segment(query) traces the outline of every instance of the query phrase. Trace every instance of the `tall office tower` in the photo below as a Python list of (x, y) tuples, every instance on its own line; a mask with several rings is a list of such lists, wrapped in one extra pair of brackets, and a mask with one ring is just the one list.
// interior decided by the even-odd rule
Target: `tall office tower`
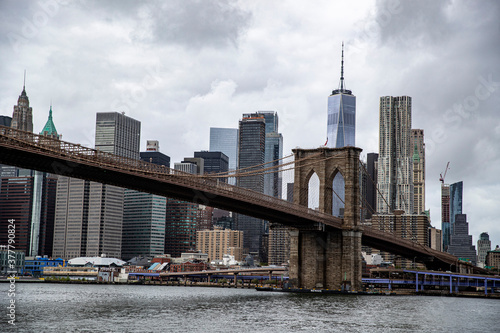
[(165, 231), (166, 209), (166, 198), (158, 195), (136, 191), (135, 190), (125, 189), (124, 200), (124, 206), (122, 236), (122, 258), (125, 260), (140, 256), (145, 257), (152, 257), (164, 254)]
[[(260, 111), (256, 113), (264, 116), (265, 122), (265, 155), (264, 160), (267, 164), (263, 167), (267, 168), (280, 166), (281, 162), (281, 158), (283, 157), (283, 138), (281, 133), (278, 133), (278, 114), (274, 111)], [(268, 173), (264, 175), (264, 194), (279, 198), (281, 198), (282, 186), (282, 174), (278, 172)], [(273, 171), (278, 171), (277, 169), (273, 169)]]
[(378, 174), (377, 184), (380, 192), (377, 196), (377, 211), (381, 213), (389, 213), (395, 210), (402, 210), (408, 214), (414, 214), (413, 155), (413, 147), (411, 147), (411, 97), (405, 96), (397, 97), (385, 96), (380, 98), (379, 143)]
[(15, 249), (23, 251), (27, 256), (46, 255), (52, 255), (52, 235), (50, 232), (54, 222), (54, 207), (55, 187), (56, 179), (53, 177), (47, 177), (45, 173), (41, 173), (37, 176), (32, 175), (16, 177), (2, 177), (0, 185), (0, 244), (7, 244), (8, 240), (9, 220), (14, 220), (15, 232)]
[[(229, 157), (222, 152), (202, 151), (194, 152), (194, 158), (199, 158), (203, 159), (203, 165), (204, 167), (203, 174), (212, 174), (216, 173), (227, 172), (229, 168)], [(220, 180), (227, 181), (227, 177)]]
[(462, 214), (463, 187), (463, 182), (461, 181), (450, 185), (450, 201), (449, 205), (450, 213), (450, 235), (453, 235), (454, 231), (455, 219), (456, 214)]
[(442, 250), (446, 252), (450, 243), (450, 188), (449, 184), (444, 184), (444, 179), (441, 188), (441, 221), (442, 237)]
[(411, 145), (413, 148), (413, 173), (414, 195), (414, 209), (415, 213), (419, 214), (425, 212), (425, 154), (424, 131), (423, 129), (411, 129)]
[(222, 260), (224, 255), (233, 255), (237, 261), (242, 260), (243, 232), (241, 231), (226, 230), (221, 227), (215, 227), (214, 230), (203, 230), (197, 232), (196, 249), (202, 253), (208, 254), (209, 260)]
[[(342, 43), (341, 72), (339, 85), (338, 89), (332, 91), (332, 93), (328, 98), (327, 136), (326, 146), (330, 148), (340, 148), (348, 146), (355, 146), (356, 101), (356, 97), (352, 93), (352, 91), (345, 88), (344, 77), (344, 48)], [(332, 186), (333, 190), (332, 209), (333, 216), (343, 216), (345, 196), (345, 181), (340, 173), (334, 178)]]
[(29, 105), (29, 100), (25, 90), (25, 84), (23, 84), (23, 89), (21, 94), (18, 99), (18, 104), (14, 106), (13, 114), (12, 118), (11, 127), (17, 129), (29, 132), (33, 132), (33, 120), (32, 109)]
[[(265, 120), (264, 116), (257, 113), (251, 114), (243, 114), (243, 118), (239, 123), (239, 136), (238, 169), (244, 168), (248, 171), (253, 171), (263, 169), (263, 164), (265, 160)], [(244, 232), (244, 248), (247, 248), (250, 253), (261, 255), (263, 251), (261, 250), (262, 239), (265, 229), (264, 221), (253, 217), (237, 214), (237, 229)], [(237, 179), (237, 185), (241, 187), (261, 193), (264, 191), (264, 174), (260, 174), (252, 176), (242, 177)]]
[(57, 186), (57, 191), (55, 217), (54, 232), (53, 256), (65, 259), (70, 259), (75, 257), (86, 256), (88, 222), (89, 208), (89, 191), (91, 182), (74, 178), (59, 176)]
[[(164, 253), (166, 213), (166, 198), (158, 195), (126, 189), (124, 196), (124, 212), (122, 234), (122, 258), (125, 260), (140, 256), (145, 257), (153, 257)], [(147, 145), (146, 152), (140, 152), (140, 159), (144, 161), (168, 167), (170, 166), (170, 158), (159, 151), (159, 141), (148, 140)]]
[(478, 264), (480, 267), (484, 267), (486, 262), (486, 256), (489, 250), (490, 252), (491, 250), (491, 242), (489, 238), (489, 234), (486, 232), (484, 232), (480, 234), (480, 238), (477, 242), (477, 248), (478, 254), (477, 258)]
[(470, 262), (474, 265), (476, 265), (476, 251), (475, 246), (472, 245), (472, 236), (468, 234), (469, 232), (467, 218), (466, 214), (457, 214), (455, 217), (455, 221), (454, 225), (453, 230), (450, 237), (450, 243), (448, 247), (448, 252), (456, 256), (460, 259), (466, 260)]
[[(228, 158), (228, 170), (236, 170), (238, 166), (238, 153), (239, 131), (238, 129), (228, 128), (214, 128), (210, 127), (210, 135), (209, 152), (221, 152), (225, 154)], [(237, 181), (233, 178), (229, 178), (229, 184), (235, 185)]]
[[(277, 172), (283, 156), (283, 138), (281, 133), (278, 133), (278, 114), (274, 111), (258, 111), (256, 114), (264, 117), (265, 123), (265, 141), (264, 168), (274, 167), (271, 172), (264, 174), (264, 194), (278, 198), (282, 197), (282, 174)], [(285, 256), (276, 252), (277, 248), (281, 248), (280, 244), (273, 244), (273, 242), (279, 242), (286, 238), (287, 229), (276, 227), (271, 232), (268, 221), (264, 221), (264, 232), (261, 244), (261, 248), (260, 252), (261, 260), (273, 263), (281, 259), (277, 258)], [(271, 254), (270, 248), (275, 249)]]
[(367, 153), (367, 164), (366, 166), (368, 175), (366, 193), (366, 202), (367, 208), (366, 219), (370, 219), (373, 214), (377, 212), (376, 200), (377, 196), (377, 177), (378, 153)]
[[(56, 206), (56, 216), (54, 236), (54, 252), (59, 257), (67, 259), (79, 256), (104, 256), (121, 258), (124, 194), (124, 188), (92, 182), (61, 177), (58, 183)], [(123, 114), (115, 112), (96, 113), (96, 149), (130, 158), (139, 159), (140, 122)]]
[(102, 151), (129, 158), (134, 159), (140, 159), (140, 130), (141, 122), (127, 116), (123, 113), (113, 112), (98, 112), (96, 116), (96, 133), (95, 148)]
[[(196, 238), (197, 222), (199, 205), (195, 203), (169, 198), (167, 198), (165, 232), (164, 253), (169, 254), (173, 257), (180, 257), (181, 253), (197, 249), (196, 248)], [(174, 169), (196, 174), (200, 167), (193, 162), (174, 163)], [(189, 171), (186, 166), (192, 166)]]
[[(87, 256), (97, 256), (104, 254), (110, 257), (121, 257), (123, 219), (124, 200), (125, 196), (124, 189), (119, 187), (108, 185), (93, 183), (90, 187), (89, 207), (90, 206), (88, 227), (87, 244)], [(140, 160), (140, 121), (127, 116), (123, 113), (113, 112), (100, 112), (96, 114), (96, 137), (95, 141), (96, 149), (132, 159)]]

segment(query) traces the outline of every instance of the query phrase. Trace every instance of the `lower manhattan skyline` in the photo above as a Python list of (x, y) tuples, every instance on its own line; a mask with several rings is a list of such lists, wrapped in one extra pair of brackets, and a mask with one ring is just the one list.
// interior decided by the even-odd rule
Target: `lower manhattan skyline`
[(280, 130), (284, 138), (283, 155), (289, 155), (293, 147), (315, 148), (325, 144), (327, 100), (333, 88), (337, 90), (341, 43), (345, 43), (346, 88), (356, 93), (356, 146), (363, 148), (362, 157), (378, 151), (379, 97), (384, 96), (412, 96), (412, 128), (423, 129), (426, 148), (426, 209), (430, 209), (432, 225), (441, 229), (441, 183), (438, 178), (450, 161), (445, 183), (463, 182), (463, 207), (475, 245), (481, 232), (488, 232), (493, 248), (500, 243), (500, 227), (496, 208), (500, 199), (500, 115), (497, 111), (500, 104), (500, 46), (497, 42), (500, 26), (500, 4), (490, 0), (477, 4), (463, 1), (446, 2), (360, 1), (350, 8), (324, 1), (315, 2), (313, 7), (308, 3), (258, 1), (247, 3), (240, 1), (191, 2), (173, 1), (116, 2), (42, 1), (23, 4), (8, 0), (0, 4), (1, 58), (0, 73), (0, 115), (10, 116), (23, 87), (23, 74), (26, 69), (25, 87), (33, 113), (33, 131), (37, 133), (43, 129), (51, 104), (55, 123), (64, 140), (94, 148), (96, 112), (123, 112), (142, 123), (141, 151), (145, 151), (146, 140), (160, 140), (163, 152), (178, 162), (195, 151), (209, 150), (209, 127), (236, 128), (243, 113), (274, 109), (280, 117)]

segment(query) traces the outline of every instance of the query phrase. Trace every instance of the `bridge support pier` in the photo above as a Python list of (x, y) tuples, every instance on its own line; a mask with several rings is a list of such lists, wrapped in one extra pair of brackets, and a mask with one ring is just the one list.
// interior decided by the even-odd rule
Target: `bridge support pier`
[(290, 255), (289, 282), (295, 288), (315, 289), (313, 288), (349, 291), (354, 290), (361, 291), (361, 232), (352, 230), (333, 231), (324, 232), (316, 231), (290, 231)]
[(290, 262), (289, 273), (290, 283), (293, 287), (311, 289), (315, 288), (351, 291), (360, 291), (362, 286), (361, 271), (362, 264), (361, 247), (362, 228), (360, 224), (360, 197), (359, 156), (361, 149), (353, 147), (335, 148), (322, 147), (317, 149), (294, 149), (296, 164), (294, 178), (294, 203), (303, 206), (308, 206), (309, 188), (309, 181), (314, 173), (319, 177), (319, 211), (328, 214), (332, 214), (333, 194), (333, 182), (338, 173), (342, 176), (345, 184), (344, 199), (344, 215), (340, 229), (330, 228), (324, 225), (322, 230), (300, 229), (290, 232)]

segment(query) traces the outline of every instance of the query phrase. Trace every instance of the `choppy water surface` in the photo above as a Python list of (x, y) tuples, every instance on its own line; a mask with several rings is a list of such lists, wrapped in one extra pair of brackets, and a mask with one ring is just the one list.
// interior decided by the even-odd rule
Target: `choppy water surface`
[(94, 285), (34, 284), (16, 283), (16, 327), (14, 331), (7, 323), (7, 284), (3, 282), (0, 286), (1, 321), (0, 332), (167, 332), (171, 331), (194, 332), (390, 332), (500, 332), (500, 300), (439, 297), (309, 295), (299, 294), (260, 292), (250, 289), (117, 285)]

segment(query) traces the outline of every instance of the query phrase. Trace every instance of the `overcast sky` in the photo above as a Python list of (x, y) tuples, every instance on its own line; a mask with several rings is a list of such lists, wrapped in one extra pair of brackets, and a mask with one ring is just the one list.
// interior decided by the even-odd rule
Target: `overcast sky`
[(46, 122), (51, 101), (55, 125), (64, 140), (94, 147), (95, 112), (120, 111), (142, 122), (141, 151), (148, 139), (159, 140), (161, 151), (177, 162), (199, 150), (209, 150), (209, 127), (237, 127), (242, 114), (262, 110), (277, 110), (284, 141), (284, 154), (288, 155), (293, 147), (313, 148), (324, 144), (326, 139), (327, 98), (339, 83), (341, 42), (345, 41), (345, 83), (357, 97), (356, 143), (365, 153), (378, 152), (378, 97), (407, 95), (413, 98), (412, 127), (424, 129), (426, 145), (426, 208), (431, 210), (431, 223), (441, 229), (440, 188), (439, 176), (450, 161), (446, 183), (464, 181), (463, 204), (475, 245), (481, 231), (488, 231), (493, 245), (500, 244), (500, 111), (500, 3), (496, 1), (363, 1), (299, 0), (206, 1), (198, 0), (138, 1), (0, 0), (0, 114), (10, 116), (23, 87), (23, 71), (27, 70), (26, 89), (34, 115), (34, 131), (40, 132)]

